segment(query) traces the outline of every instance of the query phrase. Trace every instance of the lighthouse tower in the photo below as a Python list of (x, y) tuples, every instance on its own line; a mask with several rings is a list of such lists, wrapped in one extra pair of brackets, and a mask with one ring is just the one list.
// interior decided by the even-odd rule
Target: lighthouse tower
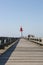
[(20, 27), (21, 37), (23, 37), (23, 29), (24, 28)]

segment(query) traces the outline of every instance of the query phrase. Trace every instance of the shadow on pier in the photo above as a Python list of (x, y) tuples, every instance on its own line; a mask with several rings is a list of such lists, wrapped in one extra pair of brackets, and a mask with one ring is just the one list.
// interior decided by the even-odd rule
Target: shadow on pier
[(12, 53), (15, 49), (19, 41), (19, 40), (14, 44), (5, 52), (1, 55), (0, 56), (0, 65), (5, 65), (9, 59), (9, 57), (10, 57)]

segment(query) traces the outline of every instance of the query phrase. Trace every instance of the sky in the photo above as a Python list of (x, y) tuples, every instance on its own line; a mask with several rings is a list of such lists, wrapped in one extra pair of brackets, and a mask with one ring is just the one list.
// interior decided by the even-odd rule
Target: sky
[(0, 36), (5, 36), (16, 37), (20, 36), (20, 29), (21, 25), (23, 29), (23, 35), (26, 36), (29, 34), (35, 35), (39, 37), (43, 37), (43, 0), (0, 0)]

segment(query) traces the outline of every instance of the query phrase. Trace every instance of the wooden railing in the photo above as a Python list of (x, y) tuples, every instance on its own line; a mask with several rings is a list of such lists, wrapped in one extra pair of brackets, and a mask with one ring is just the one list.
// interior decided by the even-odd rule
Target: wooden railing
[(40, 45), (43, 45), (43, 39), (39, 38), (31, 37), (33, 38), (29, 37), (28, 40), (30, 40), (32, 42), (36, 43)]
[(11, 44), (17, 40), (18, 38), (6, 37), (0, 37), (0, 49), (4, 49), (6, 45), (7, 46)]

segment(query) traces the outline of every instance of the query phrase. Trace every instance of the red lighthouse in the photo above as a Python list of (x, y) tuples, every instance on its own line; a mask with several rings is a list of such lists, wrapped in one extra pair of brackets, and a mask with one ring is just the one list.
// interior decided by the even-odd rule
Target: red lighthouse
[(22, 31), (23, 33), (23, 28), (21, 27), (20, 26), (21, 37), (23, 36)]

